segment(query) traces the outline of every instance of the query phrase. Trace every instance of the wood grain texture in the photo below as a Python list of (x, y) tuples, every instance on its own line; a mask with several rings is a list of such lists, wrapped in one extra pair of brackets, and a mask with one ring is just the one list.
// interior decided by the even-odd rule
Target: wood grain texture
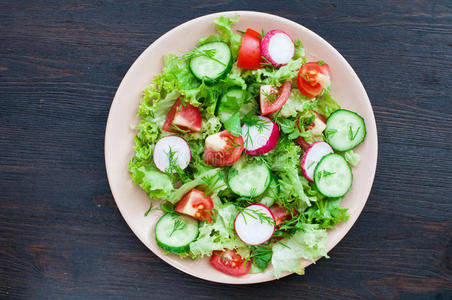
[[(192, 3), (180, 1), (0, 1), (0, 220), (0, 298), (67, 299), (130, 298), (177, 299), (189, 296), (194, 299), (233, 298), (268, 299), (452, 299), (452, 293), (452, 96), (452, 3), (448, 1), (296, 1), (283, 5), (275, 1), (199, 1)], [(354, 68), (367, 90), (375, 112), (379, 135), (379, 161), (374, 186), (364, 211), (351, 231), (330, 254), (330, 258), (308, 268), (304, 277), (293, 275), (278, 281), (248, 286), (230, 286), (206, 282), (186, 275), (161, 261), (141, 244), (124, 222), (111, 196), (105, 172), (103, 150), (105, 123), (115, 91), (126, 71), (139, 54), (158, 37), (175, 26), (198, 16), (214, 12), (237, 9), (257, 10), (283, 16), (314, 30), (339, 50)]]

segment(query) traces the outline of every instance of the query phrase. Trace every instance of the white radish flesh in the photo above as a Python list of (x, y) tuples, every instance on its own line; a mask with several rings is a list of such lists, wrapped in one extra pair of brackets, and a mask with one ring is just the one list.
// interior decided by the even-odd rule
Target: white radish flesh
[[(186, 168), (189, 164), (191, 159), (191, 151), (188, 144), (183, 138), (176, 136), (168, 136), (160, 139), (156, 144), (154, 148), (153, 157), (154, 162), (156, 166), (160, 171), (165, 172), (170, 168), (170, 157), (173, 152), (172, 157), (174, 164), (181, 168), (182, 170)], [(173, 170), (173, 174), (177, 171)]]
[(244, 138), (245, 146), (248, 155), (255, 156), (262, 155), (272, 150), (276, 145), (278, 141), (279, 137), (279, 130), (278, 126), (274, 121), (267, 117), (261, 116), (257, 116), (260, 120), (257, 125), (249, 126), (248, 127), (245, 123), (242, 127), (242, 137)]
[(237, 215), (235, 219), (235, 230), (239, 238), (245, 243), (249, 245), (259, 245), (269, 240), (273, 235), (275, 228), (275, 220), (273, 214), (267, 206), (259, 203), (250, 205)]
[(290, 36), (284, 32), (279, 30), (272, 30), (265, 34), (265, 35), (261, 42), (261, 53), (274, 67), (278, 67), (287, 64), (292, 58), (294, 54), (295, 48), (294, 44)]
[(321, 141), (312, 144), (307, 148), (301, 160), (301, 168), (304, 175), (306, 179), (310, 181), (314, 181), (314, 174), (315, 168), (323, 156), (334, 152), (330, 145), (328, 143)]

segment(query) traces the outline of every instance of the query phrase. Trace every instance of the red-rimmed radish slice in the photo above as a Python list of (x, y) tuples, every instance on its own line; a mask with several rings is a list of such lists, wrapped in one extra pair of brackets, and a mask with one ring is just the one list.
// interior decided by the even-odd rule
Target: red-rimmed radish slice
[[(191, 159), (191, 151), (187, 142), (183, 138), (176, 136), (168, 136), (160, 139), (156, 144), (154, 148), (153, 157), (154, 162), (157, 168), (162, 172), (166, 172), (170, 166), (170, 157), (173, 152), (172, 157), (176, 165), (180, 167), (183, 171), (189, 164)], [(177, 171), (173, 170), (173, 174)]]
[(262, 115), (267, 115), (271, 113), (275, 112), (281, 108), (287, 101), (290, 95), (291, 91), (291, 81), (285, 81), (279, 88), (271, 85), (262, 85), (260, 88), (260, 107)]
[(245, 148), (248, 155), (255, 156), (262, 155), (272, 150), (276, 145), (278, 141), (279, 137), (279, 129), (277, 124), (271, 119), (267, 117), (262, 116), (258, 116), (259, 120), (256, 125), (248, 126), (245, 123), (242, 127), (242, 134), (244, 138), (245, 142)]
[(310, 145), (306, 150), (302, 157), (301, 162), (301, 168), (304, 175), (309, 181), (314, 182), (314, 172), (315, 168), (323, 156), (334, 152), (330, 145), (323, 141), (319, 141)]
[(275, 228), (275, 219), (272, 213), (268, 207), (260, 203), (256, 203), (248, 206), (235, 217), (235, 230), (239, 238), (245, 243), (249, 245), (259, 245), (269, 240), (273, 235)]
[(261, 53), (274, 67), (278, 67), (287, 64), (292, 58), (294, 54), (295, 48), (294, 44), (290, 36), (286, 33), (280, 30), (272, 30), (267, 32), (261, 42)]

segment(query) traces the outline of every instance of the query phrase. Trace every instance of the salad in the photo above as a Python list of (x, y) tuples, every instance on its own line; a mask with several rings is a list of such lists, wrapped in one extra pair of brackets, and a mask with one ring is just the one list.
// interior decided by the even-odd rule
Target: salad
[(241, 276), (249, 273), (264, 272), (271, 263), (274, 276), (278, 279), (285, 271), (303, 274), (302, 259), (313, 261), (322, 256), (326, 257), (327, 230), (348, 218), (347, 208), (340, 208), (340, 202), (352, 185), (353, 177), (351, 167), (359, 163), (359, 155), (352, 150), (365, 140), (366, 130), (363, 118), (354, 112), (341, 108), (330, 93), (331, 75), (329, 65), (323, 61), (307, 61), (301, 41), (278, 29), (258, 32), (250, 28), (243, 31), (231, 29), (238, 17), (231, 18), (221, 16), (214, 21), (217, 32), (200, 40), (195, 48), (180, 55), (166, 54), (162, 71), (145, 90), (137, 112), (141, 122), (135, 126), (135, 153), (129, 164), (131, 179), (147, 193), (151, 203), (146, 216), (153, 210), (160, 210), (164, 212), (155, 226), (155, 238), (158, 245), (165, 251), (187, 259), (210, 258), (211, 267), (232, 276)]

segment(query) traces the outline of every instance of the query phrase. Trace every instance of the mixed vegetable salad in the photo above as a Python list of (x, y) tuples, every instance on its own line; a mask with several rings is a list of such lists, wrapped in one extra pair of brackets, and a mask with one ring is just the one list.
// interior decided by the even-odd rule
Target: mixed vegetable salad
[(348, 218), (347, 209), (340, 207), (340, 201), (353, 184), (351, 167), (358, 163), (359, 157), (352, 149), (364, 140), (366, 133), (364, 120), (358, 114), (341, 108), (329, 92), (331, 81), (329, 65), (323, 61), (307, 61), (302, 43), (280, 30), (264, 32), (232, 30), (231, 26), (239, 20), (237, 16), (233, 18), (220, 17), (214, 21), (217, 33), (201, 39), (197, 47), (181, 55), (165, 54), (163, 70), (145, 91), (138, 110), (141, 121), (134, 127), (137, 131), (134, 158), (129, 162), (130, 178), (148, 194), (151, 205), (145, 215), (154, 210), (165, 211), (155, 226), (155, 238), (158, 245), (167, 252), (194, 259), (208, 256), (213, 267), (224, 273), (235, 276), (264, 271), (272, 263), (274, 276), (278, 278), (285, 271), (303, 273), (301, 259), (312, 261), (321, 256), (326, 257), (327, 230)]

